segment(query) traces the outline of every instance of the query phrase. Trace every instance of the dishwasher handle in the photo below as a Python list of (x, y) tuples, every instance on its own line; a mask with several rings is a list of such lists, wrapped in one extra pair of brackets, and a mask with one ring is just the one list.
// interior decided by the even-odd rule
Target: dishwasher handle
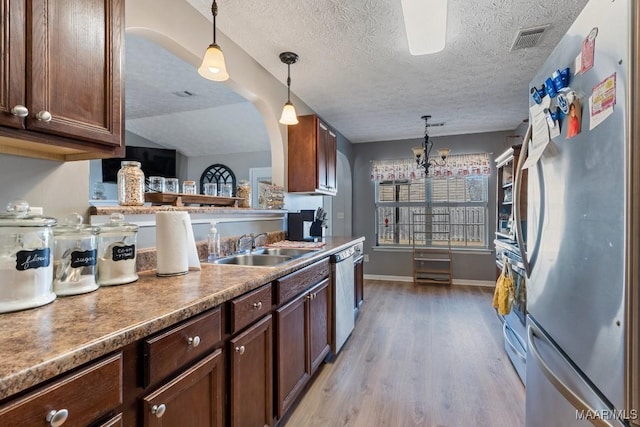
[(355, 251), (353, 247), (350, 247), (331, 256), (331, 260), (333, 263), (337, 263), (346, 260), (354, 255)]

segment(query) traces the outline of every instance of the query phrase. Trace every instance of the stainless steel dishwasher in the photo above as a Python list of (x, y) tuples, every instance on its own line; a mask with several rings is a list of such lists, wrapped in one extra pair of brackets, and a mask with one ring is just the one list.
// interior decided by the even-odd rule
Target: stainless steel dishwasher
[(348, 338), (354, 327), (355, 322), (354, 313), (354, 248), (351, 247), (331, 256), (332, 298), (332, 312), (333, 316), (332, 335), (332, 351), (335, 356), (338, 353)]

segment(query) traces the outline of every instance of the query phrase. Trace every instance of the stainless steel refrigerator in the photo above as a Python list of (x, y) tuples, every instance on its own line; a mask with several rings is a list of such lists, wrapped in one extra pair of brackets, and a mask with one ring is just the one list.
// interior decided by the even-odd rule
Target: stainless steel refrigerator
[[(580, 133), (570, 138), (569, 113), (559, 119), (560, 134), (551, 140), (539, 160), (529, 167), (526, 260), (528, 265), (527, 298), (528, 358), (526, 366), (526, 427), (603, 426), (640, 426), (640, 313), (639, 293), (640, 229), (640, 162), (638, 64), (638, 5), (636, 0), (591, 0), (530, 83), (539, 88), (554, 71), (570, 67), (569, 88), (575, 91), (582, 107)], [(531, 116), (533, 139), (526, 138), (523, 148), (530, 160), (540, 145), (540, 122)], [(606, 105), (611, 106), (611, 77), (615, 74), (613, 110), (602, 110), (602, 83), (609, 81)], [(574, 76), (577, 63), (582, 70), (589, 67), (592, 52), (592, 67)], [(562, 9), (562, 1), (545, 5)], [(559, 101), (553, 99), (551, 112)]]

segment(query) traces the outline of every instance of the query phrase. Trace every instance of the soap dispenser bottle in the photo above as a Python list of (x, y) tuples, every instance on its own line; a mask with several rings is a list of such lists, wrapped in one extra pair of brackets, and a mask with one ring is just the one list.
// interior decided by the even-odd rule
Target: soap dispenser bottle
[(216, 228), (216, 222), (212, 222), (211, 225), (208, 236), (208, 261), (213, 261), (221, 256), (220, 247), (220, 236)]

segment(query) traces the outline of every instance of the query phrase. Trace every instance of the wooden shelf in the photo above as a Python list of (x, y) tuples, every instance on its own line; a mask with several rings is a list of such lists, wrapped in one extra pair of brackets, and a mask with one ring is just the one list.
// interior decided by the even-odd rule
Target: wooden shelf
[(145, 201), (150, 202), (155, 205), (164, 205), (183, 206), (186, 204), (194, 204), (218, 206), (235, 206), (239, 200), (243, 200), (242, 198), (236, 197), (222, 197), (203, 195), (197, 195), (178, 193), (145, 193)]
[(432, 278), (421, 278), (417, 277), (415, 278), (414, 279), (414, 284), (433, 284), (444, 285), (448, 285), (450, 284), (450, 280), (447, 276), (447, 278), (440, 279)]
[[(452, 264), (450, 236), (451, 225), (449, 213), (445, 212), (428, 213), (414, 212), (412, 218), (413, 258), (413, 270), (414, 284), (427, 284), (452, 285)], [(434, 241), (431, 237), (438, 237), (437, 244), (442, 247), (427, 246), (420, 243), (430, 241), (433, 245)]]

